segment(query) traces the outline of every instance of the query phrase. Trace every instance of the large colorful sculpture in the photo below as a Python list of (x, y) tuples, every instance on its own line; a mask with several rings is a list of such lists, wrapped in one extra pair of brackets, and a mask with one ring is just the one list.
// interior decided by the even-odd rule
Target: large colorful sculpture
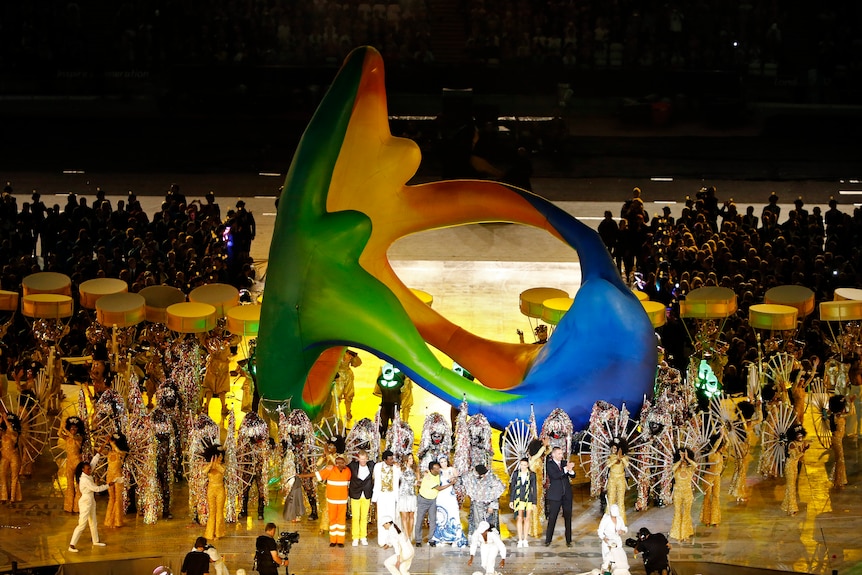
[[(654, 381), (656, 350), (652, 327), (640, 303), (621, 280), (597, 233), (541, 197), (517, 188), (488, 181), (449, 181), (407, 186), (420, 164), (420, 148), (411, 140), (393, 137), (389, 130), (382, 58), (374, 48), (362, 47), (351, 52), (304, 133), (286, 178), (273, 234), (257, 352), (259, 384), (262, 396), (291, 401), (314, 417), (327, 398), (337, 361), (329, 361), (332, 373), (322, 374), (315, 361), (333, 347), (360, 347), (397, 366), (420, 386), (455, 406), (465, 398), (500, 429), (533, 406), (541, 418), (560, 406), (570, 415), (577, 429), (587, 426), (592, 405), (599, 399), (637, 409)], [(422, 302), (397, 278), (387, 258), (387, 248), (402, 236), (436, 228), (490, 221), (506, 221), (542, 228), (578, 250), (583, 281), (571, 307), (545, 346), (494, 342), (465, 331)], [(428, 345), (448, 355), (475, 376), (482, 384), (471, 382), (440, 364)]]

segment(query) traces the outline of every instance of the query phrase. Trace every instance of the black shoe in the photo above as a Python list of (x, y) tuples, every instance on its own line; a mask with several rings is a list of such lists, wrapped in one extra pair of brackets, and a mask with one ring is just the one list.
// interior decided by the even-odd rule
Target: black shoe
[(335, 547), (337, 543), (331, 542), (329, 544), (330, 547)]
[(264, 519), (264, 515), (262, 514), (258, 514), (258, 520), (262, 520)]
[(339, 548), (343, 548), (345, 546), (344, 543), (339, 543), (337, 544)]
[(247, 513), (246, 512), (242, 512), (238, 514), (238, 518), (240, 519), (244, 519), (247, 517)]
[(312, 520), (317, 520), (318, 518), (318, 517), (317, 513), (312, 513), (309, 515), (309, 519)]
[(436, 547), (437, 543), (432, 541), (427, 544), (431, 547)]
[(573, 546), (572, 542), (567, 542), (566, 545), (567, 548), (572, 548)]
[(166, 514), (163, 514), (163, 519), (168, 519), (166, 520), (173, 519), (173, 518), (172, 514), (168, 513), (164, 513)]
[(544, 544), (545, 547), (549, 547), (551, 544), (552, 543), (548, 541), (547, 540)]
[(416, 542), (415, 545), (415, 547), (420, 548), (418, 547), (422, 547), (422, 543), (420, 542)]

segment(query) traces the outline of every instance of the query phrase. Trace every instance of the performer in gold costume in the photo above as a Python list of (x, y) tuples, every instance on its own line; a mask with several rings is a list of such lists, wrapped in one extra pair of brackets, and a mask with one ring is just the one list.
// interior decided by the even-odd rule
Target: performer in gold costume
[(0, 411), (0, 452), (0, 502), (14, 502), (23, 500), (20, 483), (21, 459), (18, 442), (21, 430), (20, 421), (16, 415)]
[(695, 470), (694, 455), (688, 448), (679, 448), (675, 457), (676, 461), (672, 467), (674, 479), (673, 500), (674, 514), (670, 533), (670, 537), (686, 543), (694, 533), (691, 514), (693, 495), (692, 484)]
[(109, 498), (105, 522), (105, 526), (110, 528), (123, 526), (124, 509), (123, 500), (123, 467), (129, 448), (126, 437), (120, 433), (114, 433), (109, 440), (110, 449), (107, 456), (108, 466), (106, 480), (108, 487)]
[(627, 488), (626, 471), (629, 465), (629, 459), (625, 452), (625, 446), (619, 438), (614, 438), (610, 446), (611, 452), (608, 458), (607, 505), (618, 505), (620, 516), (624, 524), (626, 522), (625, 505), (625, 497)]
[(786, 483), (784, 499), (781, 504), (781, 509), (794, 517), (798, 512), (798, 477), (799, 463), (809, 445), (804, 441), (805, 431), (801, 425), (797, 425), (796, 427), (791, 429), (790, 433), (793, 438), (786, 446), (785, 475)]
[(207, 504), (208, 512), (205, 533), (206, 540), (216, 540), (225, 535), (225, 511), (226, 495), (224, 482), (225, 468), (223, 460), (223, 452), (218, 445), (212, 445), (204, 454), (208, 462), (204, 470), (207, 475)]
[(79, 494), (77, 492), (74, 474), (75, 469), (82, 460), (83, 444), (85, 440), (83, 421), (75, 415), (67, 418), (64, 424), (59, 431), (59, 436), (64, 444), (66, 457), (64, 475), (66, 482), (66, 487), (64, 495), (64, 511), (77, 514)]

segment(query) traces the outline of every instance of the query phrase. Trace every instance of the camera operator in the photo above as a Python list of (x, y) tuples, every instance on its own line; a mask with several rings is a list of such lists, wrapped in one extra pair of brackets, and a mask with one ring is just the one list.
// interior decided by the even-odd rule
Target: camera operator
[(666, 537), (661, 533), (652, 534), (647, 527), (642, 527), (638, 533), (637, 539), (627, 539), (625, 543), (628, 547), (633, 547), (635, 557), (640, 552), (642, 556), (646, 573), (650, 575), (656, 574), (661, 575), (668, 575), (670, 571), (668, 560), (668, 555), (671, 547)]
[(284, 566), (288, 565), (288, 560), (280, 557), (277, 550), (277, 545), (274, 539), (278, 527), (272, 522), (266, 524), (265, 529), (265, 534), (257, 537), (256, 544), (256, 570), (262, 575), (277, 575), (279, 566)]

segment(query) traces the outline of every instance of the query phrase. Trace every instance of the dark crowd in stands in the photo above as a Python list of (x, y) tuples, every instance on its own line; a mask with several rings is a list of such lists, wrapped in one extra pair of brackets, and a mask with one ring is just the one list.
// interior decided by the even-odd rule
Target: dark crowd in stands
[[(757, 332), (748, 323), (750, 306), (762, 303), (767, 289), (783, 285), (802, 285), (813, 290), (816, 302), (832, 300), (835, 288), (862, 286), (862, 207), (854, 207), (851, 212), (840, 210), (837, 200), (831, 199), (825, 213), (819, 205), (809, 209), (802, 198), (794, 199), (794, 209), (782, 211), (777, 193), (772, 194), (759, 215), (751, 205), (741, 211), (732, 199), (720, 200), (715, 187), (708, 187), (687, 198), (680, 214), (674, 217), (669, 206), (651, 218), (645, 210), (640, 188), (636, 188), (622, 207), (618, 219), (608, 210), (598, 230), (622, 274), (633, 287), (646, 292), (650, 300), (663, 302), (668, 308), (668, 323), (659, 330), (673, 366), (685, 373), (692, 343), (679, 317), (679, 301), (694, 289), (709, 286), (729, 287), (737, 295), (738, 312), (726, 320), (721, 338), (727, 345), (727, 366), (724, 371), (724, 388), (730, 392), (744, 392), (746, 365), (758, 358)], [(835, 353), (828, 344), (833, 338), (827, 325), (819, 321), (816, 311), (801, 320), (795, 346), (803, 358), (825, 360)]]
[(52, 271), (69, 275), (75, 288), (88, 279), (107, 277), (124, 279), (133, 293), (155, 284), (171, 285), (187, 293), (198, 286), (214, 282), (231, 284), (240, 289), (251, 288), (255, 279), (255, 271), (249, 254), (256, 231), (254, 218), (241, 199), (223, 215), (212, 191), (207, 193), (204, 200), (187, 200), (176, 184), (171, 185), (157, 214), (146, 214), (133, 192), (113, 206), (102, 190), (97, 190), (95, 199), (90, 206), (87, 199), (70, 192), (64, 204), (45, 205), (37, 191), (19, 206), (11, 185), (7, 183), (0, 202), (0, 288), (18, 292), (23, 278), (38, 271)]
[(0, 65), (69, 68), (106, 67), (157, 69), (165, 65), (274, 65), (338, 65), (352, 48), (361, 45), (374, 45), (391, 65), (435, 62), (435, 52), (454, 41), (463, 61), (491, 64), (550, 64), (584, 68), (610, 67), (744, 70), (754, 74), (798, 74), (816, 70), (822, 77), (837, 77), (862, 69), (862, 41), (856, 23), (862, 21), (860, 4), (846, 0), (815, 4), (742, 0), (703, 0), (699, 2), (560, 0), (454, 0), (449, 2), (422, 0), (356, 0), (299, 2), (295, 0), (145, 2), (140, 0), (68, 2), (3, 2), (0, 12), (4, 25), (0, 40)]

